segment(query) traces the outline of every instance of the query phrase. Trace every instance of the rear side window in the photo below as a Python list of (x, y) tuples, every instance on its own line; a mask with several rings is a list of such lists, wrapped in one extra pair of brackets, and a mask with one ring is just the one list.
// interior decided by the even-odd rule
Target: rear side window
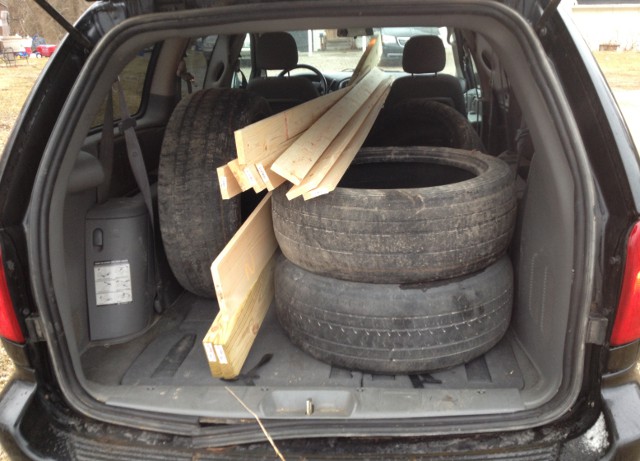
[(206, 76), (207, 67), (218, 39), (218, 35), (210, 35), (195, 39), (189, 47), (183, 58), (182, 62), (177, 71), (177, 75), (180, 79), (181, 94), (182, 98), (191, 92), (204, 88), (204, 84)]
[[(123, 70), (120, 75), (120, 81), (124, 91), (127, 105), (130, 113), (135, 114), (139, 112), (141, 108), (145, 82), (149, 65), (153, 52), (153, 48), (147, 48), (139, 53)], [(114, 113), (119, 115), (120, 111), (119, 101), (114, 96)]]
[[(146, 77), (155, 47), (149, 47), (139, 52), (125, 67), (120, 73), (119, 78), (125, 94), (125, 98), (129, 112), (134, 115), (141, 111)], [(112, 91), (113, 103), (114, 119), (119, 119), (121, 112), (119, 98), (116, 92)], [(102, 125), (106, 106), (106, 98), (99, 111), (93, 124), (94, 127)]]
[[(154, 47), (150, 47), (142, 50), (127, 64), (120, 74), (120, 83), (124, 92), (125, 99), (130, 114), (135, 115), (141, 111), (144, 92), (144, 83), (147, 77), (147, 72), (153, 55)], [(113, 100), (113, 116), (116, 120), (120, 118), (121, 111), (120, 106), (120, 100), (117, 93), (112, 86), (111, 93)], [(107, 104), (106, 97), (93, 123), (94, 127), (102, 125)]]

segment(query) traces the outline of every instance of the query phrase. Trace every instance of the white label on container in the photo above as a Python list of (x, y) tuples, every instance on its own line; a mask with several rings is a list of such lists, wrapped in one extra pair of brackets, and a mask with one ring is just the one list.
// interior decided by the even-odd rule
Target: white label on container
[(257, 168), (260, 175), (265, 183), (269, 183), (269, 178), (262, 164), (257, 164)]
[(250, 169), (249, 168), (245, 168), (244, 171), (245, 175), (249, 181), (249, 183), (252, 185), (250, 186), (254, 186), (258, 183), (257, 182)]
[(228, 362), (222, 345), (214, 345), (215, 350), (217, 354), (219, 361), (223, 364), (227, 364)]
[(221, 176), (219, 179), (220, 188), (225, 191), (228, 189), (228, 185), (226, 176)]
[(96, 305), (99, 306), (130, 303), (133, 301), (130, 265), (127, 259), (116, 261), (98, 262), (94, 263), (94, 277), (96, 296)]
[(217, 362), (216, 356), (213, 347), (211, 343), (204, 343), (205, 351), (209, 362)]

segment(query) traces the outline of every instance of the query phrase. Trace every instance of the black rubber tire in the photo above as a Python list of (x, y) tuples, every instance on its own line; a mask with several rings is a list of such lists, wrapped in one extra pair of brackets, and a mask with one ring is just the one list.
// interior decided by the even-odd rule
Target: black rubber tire
[(389, 108), (385, 108), (376, 122), (365, 144), (367, 146), (432, 146), (484, 151), (484, 146), (479, 136), (466, 118), (455, 109), (443, 103), (424, 99), (410, 99), (398, 103)]
[(277, 314), (281, 324), (293, 343), (319, 360), (349, 369), (380, 373), (398, 374), (431, 371), (465, 363), (481, 355), (493, 347), (507, 331), (511, 315), (513, 299), (513, 276), (511, 263), (506, 256), (482, 271), (471, 275), (446, 281), (420, 285), (410, 288), (400, 285), (372, 284), (342, 281), (314, 274), (304, 270), (282, 257), (278, 262), (275, 274), (275, 294)]
[[(512, 175), (507, 164), (496, 158), (482, 154), (444, 148), (417, 147), (363, 148), (338, 187), (330, 194), (306, 201), (300, 199), (286, 200), (287, 185), (274, 191), (272, 203), (274, 228), (280, 247), (287, 258), (308, 271), (345, 280), (375, 283), (403, 283), (445, 279), (478, 271), (499, 258), (509, 245), (515, 223), (516, 201)], [(364, 167), (363, 175), (357, 174)]]
[(240, 226), (240, 196), (222, 201), (215, 169), (231, 160), (235, 153), (234, 131), (269, 115), (268, 103), (263, 98), (241, 90), (227, 90), (209, 89), (196, 92), (181, 100), (175, 109), (167, 125), (161, 150), (158, 177), (158, 211), (162, 238), (169, 264), (178, 281), (187, 290), (203, 297), (216, 297), (210, 271), (211, 263)]

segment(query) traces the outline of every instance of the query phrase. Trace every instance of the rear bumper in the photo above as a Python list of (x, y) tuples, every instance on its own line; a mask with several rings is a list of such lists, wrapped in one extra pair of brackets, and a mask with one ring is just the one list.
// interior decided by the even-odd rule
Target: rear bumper
[[(603, 390), (603, 418), (581, 435), (563, 440), (562, 433), (567, 433), (567, 428), (543, 429), (537, 435), (558, 431), (554, 436), (538, 438), (532, 431), (510, 434), (500, 434), (483, 439), (479, 437), (451, 439), (402, 439), (370, 441), (366, 439), (298, 440), (277, 442), (280, 449), (288, 459), (312, 458), (322, 452), (323, 459), (365, 458), (370, 459), (395, 459), (406, 456), (415, 459), (431, 459), (445, 456), (447, 460), (510, 459), (535, 460), (640, 460), (640, 389), (635, 382)], [(212, 449), (204, 447), (195, 439), (157, 434), (89, 421), (68, 411), (61, 402), (55, 404), (38, 394), (36, 384), (15, 379), (7, 385), (0, 399), (0, 441), (11, 459), (126, 459), (130, 460), (225, 459), (262, 459), (274, 457), (272, 450), (268, 443)], [(518, 444), (508, 442), (512, 436), (526, 442)]]
[(37, 387), (35, 383), (31, 383), (24, 381), (14, 380), (7, 383), (0, 398), (0, 443), (11, 460), (29, 459), (33, 459), (37, 458), (37, 454), (32, 450), (28, 442), (22, 435), (20, 428), (23, 417), (35, 394)]
[(603, 409), (606, 417), (611, 446), (605, 460), (640, 460), (640, 385), (634, 382), (622, 385), (604, 389), (602, 393), (603, 399)]

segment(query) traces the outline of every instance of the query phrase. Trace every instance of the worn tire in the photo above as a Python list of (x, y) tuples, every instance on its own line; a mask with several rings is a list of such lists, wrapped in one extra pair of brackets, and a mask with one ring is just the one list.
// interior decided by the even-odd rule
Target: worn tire
[(516, 215), (516, 200), (512, 176), (506, 163), (494, 157), (455, 149), (422, 147), (400, 148), (363, 148), (338, 188), (329, 194), (307, 201), (300, 199), (286, 200), (287, 186), (279, 188), (274, 192), (272, 203), (274, 228), (281, 250), (289, 260), (309, 271), (345, 280), (375, 283), (406, 283), (450, 278), (480, 270), (499, 258), (506, 250), (510, 242)]
[(403, 101), (383, 110), (364, 145), (371, 146), (424, 146), (445, 147), (479, 151), (484, 152), (484, 146), (479, 136), (467, 119), (455, 109), (441, 102), (417, 98)]
[(511, 316), (513, 292), (513, 277), (511, 263), (506, 256), (482, 271), (471, 275), (446, 281), (423, 284), (412, 287), (342, 281), (310, 273), (283, 258), (279, 259), (275, 274), (275, 297), (278, 318), (292, 342), (319, 360), (349, 369), (394, 374), (424, 372), (462, 364), (479, 356), (494, 346), (506, 332)]
[(196, 294), (207, 297), (216, 297), (209, 269), (212, 262), (240, 225), (240, 197), (222, 201), (215, 169), (231, 160), (235, 152), (234, 131), (269, 115), (269, 109), (267, 101), (246, 91), (210, 89), (196, 92), (185, 98), (177, 105), (167, 125), (161, 150), (158, 177), (158, 209), (162, 239), (170, 266), (177, 279), (184, 288)]

